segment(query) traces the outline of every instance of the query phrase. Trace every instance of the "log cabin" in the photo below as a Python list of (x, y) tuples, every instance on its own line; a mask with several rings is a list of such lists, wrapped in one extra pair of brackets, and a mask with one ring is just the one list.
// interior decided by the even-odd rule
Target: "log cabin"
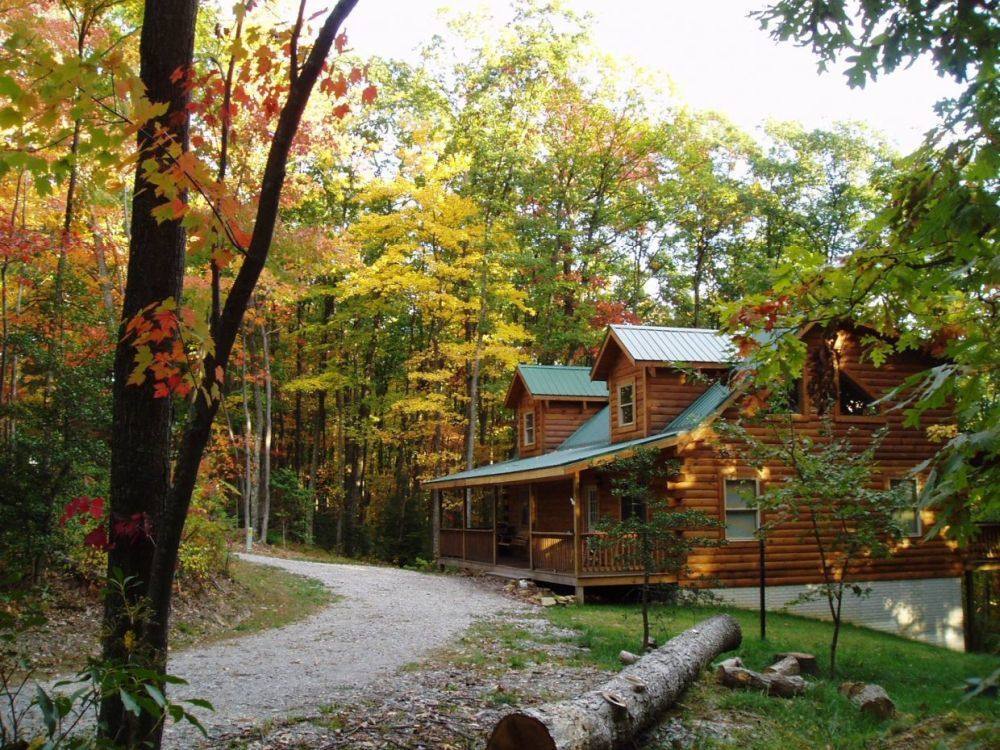
[[(782, 608), (822, 580), (819, 551), (802, 523), (789, 522), (768, 530), (762, 545), (756, 533), (768, 519), (747, 500), (786, 475), (788, 468), (774, 463), (755, 470), (713, 428), (714, 422), (738, 417), (749, 384), (734, 377), (741, 364), (729, 338), (713, 330), (612, 324), (591, 368), (520, 365), (505, 399), (518, 427), (514, 458), (425, 481), (434, 498), (434, 551), (438, 564), (574, 587), (578, 600), (598, 587), (635, 585), (641, 581), (641, 571), (627, 568), (614, 548), (589, 544), (602, 518), (620, 518), (624, 510), (611, 492), (606, 464), (642, 445), (679, 461), (680, 471), (659, 490), (670, 506), (696, 508), (719, 520), (723, 546), (694, 550), (683, 573), (657, 576), (657, 582), (707, 590), (737, 606), (758, 607), (763, 572), (767, 608)], [(908, 533), (890, 557), (868, 562), (853, 577), (871, 589), (870, 597), (844, 599), (845, 620), (958, 649), (963, 647), (962, 556), (954, 543), (939, 536), (925, 538), (934, 521), (934, 511), (915, 507), (920, 476), (912, 471), (939, 448), (927, 435), (927, 423), (948, 423), (947, 408), (926, 413), (921, 428), (905, 427), (902, 412), (881, 398), (914, 373), (927, 368), (931, 358), (914, 351), (895, 355), (877, 368), (865, 355), (863, 330), (845, 327), (801, 332), (807, 348), (806, 366), (788, 399), (797, 432), (820, 437), (824, 419), (836, 436), (866, 447), (877, 429), (888, 430), (876, 453), (878, 484), (912, 484), (915, 503), (899, 520)], [(795, 604), (791, 611), (823, 617), (826, 601)], [(825, 391), (829, 405), (822, 420), (815, 403)]]

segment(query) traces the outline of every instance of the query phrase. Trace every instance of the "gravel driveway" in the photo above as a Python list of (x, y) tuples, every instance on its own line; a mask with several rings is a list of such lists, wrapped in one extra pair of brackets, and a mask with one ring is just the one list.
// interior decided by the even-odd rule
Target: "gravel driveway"
[[(387, 567), (310, 562), (241, 554), (249, 562), (274, 566), (321, 581), (341, 599), (306, 619), (281, 628), (171, 655), (168, 667), (170, 673), (188, 680), (190, 687), (173, 690), (173, 697), (201, 697), (212, 701), (216, 711), (203, 719), (210, 736), (278, 716), (315, 711), (315, 707), (348, 699), (352, 691), (388, 678), (397, 668), (446, 643), (479, 618), (526, 607), (466, 578), (425, 574)], [(166, 747), (189, 748), (196, 735), (186, 726), (168, 726)]]

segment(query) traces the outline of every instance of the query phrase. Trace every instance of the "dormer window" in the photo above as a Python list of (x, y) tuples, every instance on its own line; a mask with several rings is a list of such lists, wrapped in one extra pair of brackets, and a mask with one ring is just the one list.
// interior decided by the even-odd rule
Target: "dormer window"
[(535, 414), (533, 410), (532, 411), (528, 411), (523, 414), (523, 442), (525, 446), (533, 446), (535, 443)]
[(618, 396), (618, 419), (620, 427), (632, 426), (635, 422), (635, 385), (633, 380), (619, 385), (617, 390)]
[(847, 416), (859, 416), (872, 414), (873, 410), (874, 398), (849, 375), (841, 369), (839, 376), (838, 403), (839, 414)]

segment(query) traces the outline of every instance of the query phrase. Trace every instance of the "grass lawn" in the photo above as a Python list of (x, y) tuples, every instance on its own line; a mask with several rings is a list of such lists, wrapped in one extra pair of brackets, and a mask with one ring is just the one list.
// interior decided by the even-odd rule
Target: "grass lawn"
[[(750, 668), (759, 670), (773, 662), (777, 651), (804, 651), (817, 654), (823, 674), (805, 696), (787, 701), (755, 693), (731, 691), (716, 684), (710, 671), (682, 698), (678, 715), (689, 720), (725, 721), (734, 740), (707, 741), (698, 747), (782, 748), (1000, 748), (1000, 700), (978, 698), (962, 702), (962, 688), (966, 677), (985, 676), (1000, 667), (1000, 657), (958, 653), (864, 628), (845, 625), (841, 632), (836, 680), (825, 677), (832, 624), (789, 615), (768, 613), (767, 642), (759, 641), (758, 612), (716, 607), (680, 607), (657, 604), (653, 609), (652, 631), (660, 643), (711, 615), (724, 611), (736, 617), (743, 630), (743, 643), (736, 652)], [(545, 613), (558, 625), (579, 630), (579, 644), (589, 648), (589, 658), (609, 669), (621, 668), (616, 655), (623, 649), (636, 651), (642, 634), (641, 613), (636, 605), (591, 605), (550, 608)], [(897, 705), (897, 717), (882, 724), (865, 718), (838, 691), (839, 684), (847, 679), (882, 684)]]

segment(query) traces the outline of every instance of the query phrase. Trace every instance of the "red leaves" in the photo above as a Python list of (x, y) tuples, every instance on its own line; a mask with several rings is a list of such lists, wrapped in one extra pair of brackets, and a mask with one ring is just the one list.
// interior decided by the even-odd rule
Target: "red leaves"
[(755, 328), (759, 327), (766, 331), (773, 331), (780, 317), (789, 311), (791, 301), (788, 295), (781, 295), (773, 299), (754, 305), (749, 305), (741, 309), (734, 317), (734, 322), (749, 327)]
[(343, 119), (350, 111), (350, 107), (348, 104), (344, 103), (333, 109), (333, 115), (338, 119)]
[(82, 496), (70, 500), (66, 506), (59, 522), (59, 526), (65, 526), (70, 519), (83, 515), (84, 516), (88, 515), (95, 520), (100, 520), (104, 515), (104, 502), (103, 498)]
[(84, 538), (84, 544), (98, 550), (107, 551), (113, 548), (114, 545), (109, 542), (106, 529), (104, 525), (100, 525), (88, 533)]
[(133, 544), (139, 540), (152, 538), (152, 524), (146, 513), (138, 512), (126, 517), (117, 515), (111, 519), (111, 539), (108, 535), (108, 525), (105, 521), (105, 501), (101, 498), (79, 497), (73, 499), (68, 503), (60, 520), (60, 525), (64, 527), (71, 518), (83, 517), (82, 522), (97, 521), (98, 525), (86, 533), (83, 539), (84, 544), (96, 550), (107, 551), (115, 547), (117, 542), (126, 541)]
[(113, 522), (112, 527), (113, 536), (116, 541), (123, 540), (127, 541), (133, 544), (143, 538), (152, 539), (152, 525), (148, 517), (145, 513), (136, 513), (127, 518), (121, 518)]
[(346, 78), (341, 74), (333, 84), (330, 89), (334, 95), (339, 98), (346, 96), (348, 89), (348, 83)]
[(377, 96), (377, 87), (374, 85), (368, 85), (363, 91), (361, 97), (363, 104), (370, 104), (374, 102)]
[(339, 54), (342, 54), (347, 44), (347, 38), (346, 33), (342, 33), (336, 37), (334, 44), (336, 49)]
[(95, 549), (106, 551), (112, 547), (108, 540), (106, 527), (104, 523), (105, 505), (103, 498), (82, 496), (70, 500), (66, 506), (59, 522), (60, 526), (64, 527), (72, 518), (79, 518), (84, 525), (90, 521), (97, 521), (98, 525), (87, 533), (84, 537), (84, 544)]

